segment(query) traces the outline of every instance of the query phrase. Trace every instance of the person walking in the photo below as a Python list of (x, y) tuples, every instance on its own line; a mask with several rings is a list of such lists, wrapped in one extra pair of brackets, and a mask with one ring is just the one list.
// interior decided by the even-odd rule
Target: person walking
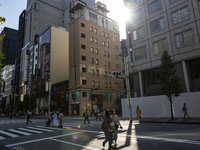
[(184, 103), (182, 110), (182, 114), (184, 111), (184, 115), (183, 119), (185, 119), (186, 114), (190, 120), (191, 119), (188, 114), (187, 111), (186, 103)]
[(53, 126), (57, 127), (58, 126), (57, 117), (56, 111), (54, 111), (54, 113), (52, 117), (53, 119)]
[(32, 123), (31, 119), (30, 121), (31, 113), (28, 109), (27, 114), (27, 125), (29, 121), (31, 123)]
[(116, 141), (117, 143), (117, 137), (119, 125), (121, 129), (123, 128), (120, 123), (118, 116), (116, 115), (116, 111), (117, 110), (113, 109), (112, 114), (112, 119), (115, 125), (114, 130), (114, 136), (115, 144), (115, 148), (117, 146)]
[(112, 137), (113, 135), (112, 134), (112, 130), (113, 130), (111, 126), (111, 124), (112, 120), (110, 116), (110, 112), (111, 111), (107, 110), (105, 111), (105, 115), (102, 126), (102, 131), (104, 132), (105, 136), (105, 140), (103, 142), (103, 147), (105, 147), (105, 145), (109, 140), (109, 149), (113, 148), (112, 147), (112, 139), (113, 141)]
[(137, 118), (141, 118), (141, 109), (140, 111), (139, 106), (137, 106), (136, 113), (137, 114)]
[(100, 115), (100, 111), (98, 109), (96, 112), (96, 122), (99, 117), (100, 121), (101, 121)]
[(85, 124), (86, 124), (86, 120), (87, 120), (89, 124), (90, 124), (88, 116), (89, 116), (89, 113), (87, 108), (85, 114), (84, 118), (85, 116), (84, 123)]
[(63, 111), (61, 110), (59, 114), (60, 127), (61, 128), (63, 128), (62, 124), (63, 120)]

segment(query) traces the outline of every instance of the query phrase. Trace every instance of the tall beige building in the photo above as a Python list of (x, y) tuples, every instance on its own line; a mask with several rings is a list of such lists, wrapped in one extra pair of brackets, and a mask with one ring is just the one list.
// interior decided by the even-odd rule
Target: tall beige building
[[(70, 13), (74, 14), (69, 27), (69, 71), (70, 69), (69, 78), (69, 104), (70, 110), (74, 109), (81, 115), (87, 108), (91, 111), (102, 110), (106, 108), (110, 109), (117, 108), (115, 101), (119, 93), (123, 91), (123, 80), (116, 77), (112, 75), (112, 71), (122, 72), (122, 62), (121, 58), (117, 55), (121, 53), (120, 46), (120, 38), (118, 24), (117, 22), (107, 17), (108, 10), (106, 9), (106, 5), (102, 4), (101, 2), (97, 2), (95, 6), (95, 10), (91, 9), (82, 3), (77, 3), (70, 11)], [(101, 104), (102, 96), (106, 99)]]

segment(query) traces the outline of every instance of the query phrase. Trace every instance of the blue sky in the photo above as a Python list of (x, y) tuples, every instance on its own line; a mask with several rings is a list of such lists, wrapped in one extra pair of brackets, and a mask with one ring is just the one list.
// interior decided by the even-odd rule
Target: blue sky
[[(5, 24), (0, 26), (0, 28), (8, 27), (11, 28), (18, 30), (18, 26), (19, 16), (24, 9), (26, 8), (27, 0), (0, 0), (0, 16), (6, 18), (6, 22)], [(95, 1), (100, 1), (105, 3), (107, 5), (107, 9), (111, 12), (108, 15), (108, 17), (117, 21), (118, 23), (119, 21), (120, 30), (120, 34), (122, 40), (122, 38), (126, 39), (125, 26), (122, 13), (119, 10), (119, 8), (122, 8), (123, 2), (123, 0), (97, 0)], [(113, 2), (115, 3), (115, 7), (113, 7)]]

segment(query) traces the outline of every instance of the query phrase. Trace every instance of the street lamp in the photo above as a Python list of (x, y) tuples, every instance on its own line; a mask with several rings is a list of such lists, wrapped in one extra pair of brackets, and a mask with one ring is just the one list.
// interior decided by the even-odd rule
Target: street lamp
[(125, 72), (126, 83), (127, 91), (127, 95), (129, 107), (130, 119), (131, 122), (132, 120), (132, 111), (131, 107), (130, 92), (130, 88), (129, 77), (129, 73), (128, 60), (127, 56), (123, 54), (119, 54), (118, 56), (121, 56), (125, 58), (124, 60)]

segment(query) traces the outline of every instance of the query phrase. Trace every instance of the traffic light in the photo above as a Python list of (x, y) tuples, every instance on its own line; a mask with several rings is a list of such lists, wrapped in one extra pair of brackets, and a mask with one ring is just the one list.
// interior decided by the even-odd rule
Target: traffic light
[(114, 71), (113, 70), (112, 75), (117, 75), (115, 76), (121, 75), (121, 72)]

